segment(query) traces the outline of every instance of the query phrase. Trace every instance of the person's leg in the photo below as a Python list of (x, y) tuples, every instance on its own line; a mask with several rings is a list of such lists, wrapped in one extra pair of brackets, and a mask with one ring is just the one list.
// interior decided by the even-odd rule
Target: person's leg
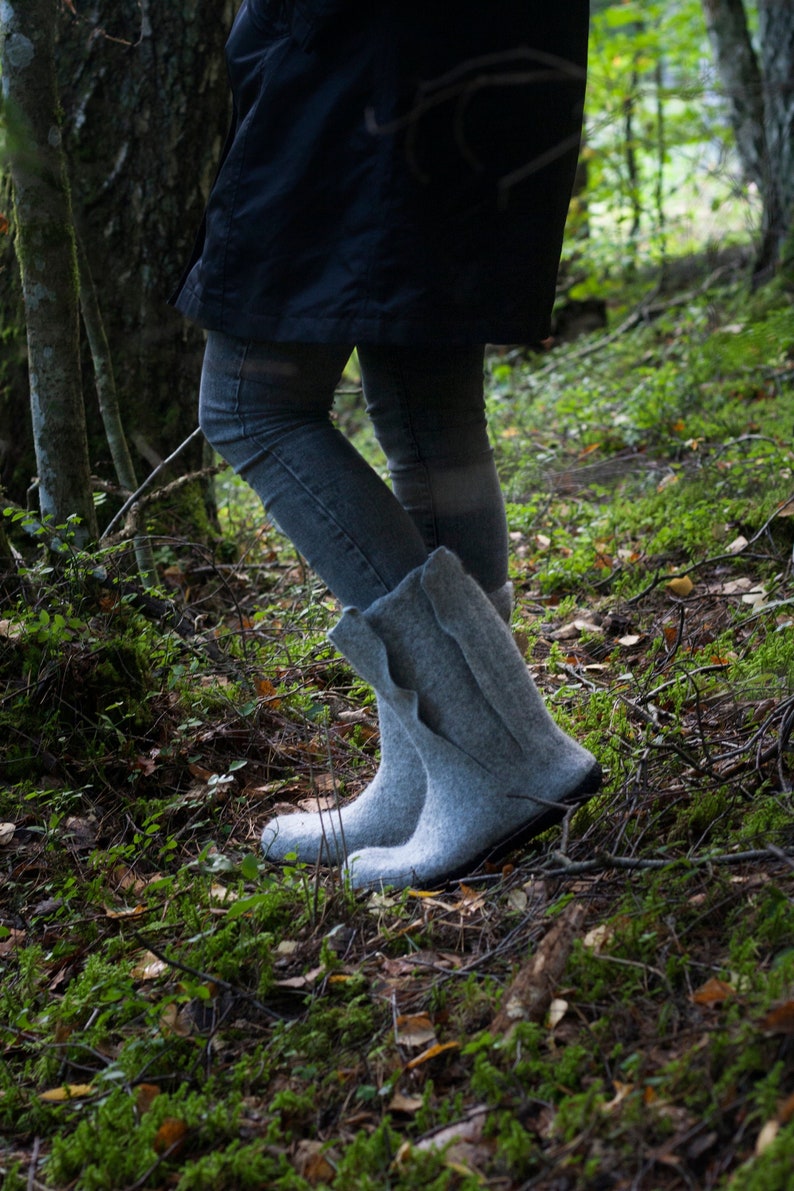
[(209, 442), (255, 489), (273, 519), (343, 604), (365, 607), (395, 587), (412, 570), (424, 562), (428, 552), (419, 530), (389, 488), (336, 428), (330, 418), (335, 389), (351, 349), (342, 345), (268, 344), (209, 333), (200, 391), (200, 423)]
[(484, 402), (482, 346), (442, 347), (358, 347), (366, 402), (378, 440), (386, 456), (395, 494), (414, 522), (429, 551), (443, 545), (454, 552), (487, 594), (498, 591), (507, 582), (508, 540), (504, 503), (488, 435)]
[[(413, 523), (386, 485), (335, 428), (329, 418), (334, 391), (351, 349), (344, 347), (250, 343), (214, 333), (209, 334), (201, 384), (200, 419), (207, 439), (257, 491), (268, 511), (342, 603), (368, 606), (426, 558), (427, 550)], [(356, 800), (335, 813), (281, 815), (264, 825), (262, 845), (269, 858), (279, 861), (296, 854), (302, 861), (342, 861), (347, 853), (366, 846), (393, 846), (410, 838), (423, 805), (426, 783), (424, 768), (409, 738), (387, 706), (379, 703), (381, 763), (375, 778)]]

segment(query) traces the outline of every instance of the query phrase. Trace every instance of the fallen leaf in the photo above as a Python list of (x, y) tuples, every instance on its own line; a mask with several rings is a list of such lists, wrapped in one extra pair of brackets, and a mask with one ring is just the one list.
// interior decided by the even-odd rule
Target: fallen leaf
[(145, 912), (145, 908), (141, 903), (133, 907), (114, 908), (105, 904), (105, 912), (107, 917), (111, 919), (124, 919), (139, 916)]
[(569, 1002), (563, 999), (554, 998), (549, 1006), (548, 1021), (549, 1028), (552, 1029), (563, 1019), (569, 1007)]
[(0, 939), (0, 957), (9, 955), (18, 947), (23, 944), (27, 933), (23, 930), (18, 930), (14, 928), (9, 928), (9, 932), (7, 936)]
[(612, 1111), (622, 1103), (634, 1089), (634, 1085), (616, 1080), (612, 1080), (615, 1091), (615, 1095), (612, 1100), (604, 1104), (602, 1111), (607, 1112)]
[(754, 581), (747, 577), (739, 577), (739, 578), (725, 582), (719, 589), (720, 594), (729, 595), (739, 595), (749, 591), (755, 586)]
[(97, 828), (97, 819), (92, 816), (88, 817), (68, 816), (64, 823), (64, 835), (74, 847), (85, 849), (93, 848), (96, 842)]
[(397, 1017), (395, 1035), (398, 1044), (414, 1049), (425, 1047), (436, 1041), (436, 1035), (430, 1019), (426, 1013), (412, 1015), (401, 1015)]
[(189, 1130), (185, 1121), (179, 1118), (166, 1117), (156, 1132), (152, 1145), (156, 1153), (162, 1155), (168, 1153), (169, 1157), (177, 1156), (183, 1149)]
[(303, 975), (282, 979), (274, 983), (280, 987), (296, 989), (303, 989), (311, 987), (325, 971), (325, 967), (319, 966), (312, 969)]
[(741, 534), (725, 547), (726, 553), (733, 554), (737, 554), (744, 550), (747, 546), (749, 544), (747, 539), (742, 535)]
[(39, 1099), (43, 1101), (52, 1103), (63, 1102), (92, 1095), (94, 1092), (93, 1084), (65, 1084), (59, 1087), (51, 1089), (39, 1094)]
[(777, 1118), (782, 1125), (788, 1124), (794, 1117), (794, 1092), (779, 1106), (777, 1114)]
[(628, 648), (637, 645), (642, 640), (642, 636), (638, 634), (631, 634), (620, 638), (618, 638), (618, 644), (623, 647)]
[(277, 689), (271, 681), (265, 678), (261, 678), (256, 681), (255, 686), (258, 695), (262, 698), (267, 700), (272, 708), (278, 709), (281, 703), (281, 699), (277, 695)]
[(717, 978), (711, 978), (694, 992), (691, 998), (694, 1004), (709, 1006), (723, 1003), (735, 995), (735, 990), (732, 985)]
[(435, 1044), (411, 1060), (406, 1065), (406, 1070), (412, 1070), (430, 1060), (449, 1050), (459, 1049), (460, 1043), (455, 1041), (439, 1044)]
[(165, 1034), (175, 1034), (180, 1037), (188, 1037), (193, 1032), (189, 1013), (185, 1007), (181, 1007), (176, 1004), (169, 1004), (164, 1009), (160, 1017), (160, 1029)]
[(770, 1011), (762, 1020), (761, 1025), (763, 1029), (773, 1033), (794, 1033), (794, 1001), (789, 1001)]
[(694, 585), (690, 577), (685, 575), (672, 578), (666, 585), (668, 590), (674, 595), (680, 598), (684, 598), (692, 592)]
[(406, 1095), (398, 1090), (394, 1094), (389, 1104), (389, 1110), (393, 1112), (397, 1112), (412, 1116), (422, 1108), (424, 1102), (423, 1097)]
[(16, 828), (15, 824), (10, 822), (2, 822), (0, 825), (0, 847), (8, 845), (12, 840), (14, 836)]
[(212, 884), (209, 891), (209, 895), (212, 900), (223, 903), (236, 901), (239, 895), (233, 890), (219, 884)]
[(760, 1131), (756, 1141), (755, 1150), (756, 1155), (760, 1155), (771, 1146), (780, 1130), (780, 1123), (777, 1119), (773, 1119), (766, 1122)]
[(130, 974), (133, 979), (144, 981), (154, 980), (168, 970), (168, 964), (156, 956), (151, 952), (148, 951), (143, 953), (139, 961), (131, 969)]
[(511, 889), (507, 895), (507, 902), (512, 909), (520, 913), (525, 913), (528, 903), (528, 897), (526, 892), (522, 889)]
[(415, 1148), (422, 1151), (442, 1148), (454, 1142), (465, 1142), (471, 1144), (475, 1143), (481, 1139), (488, 1111), (487, 1105), (478, 1105), (469, 1111), (463, 1120), (441, 1128), (431, 1136), (423, 1138), (417, 1142)]
[(150, 1108), (156, 1098), (161, 1094), (161, 1090), (158, 1085), (147, 1083), (142, 1083), (137, 1085), (135, 1090), (136, 1098), (136, 1108), (140, 1116), (144, 1115)]
[(336, 1174), (336, 1169), (334, 1162), (336, 1155), (329, 1147), (327, 1143), (314, 1139), (300, 1139), (295, 1146), (294, 1163), (297, 1173), (313, 1186), (323, 1183), (327, 1184), (333, 1181)]
[(752, 588), (741, 597), (742, 602), (754, 607), (762, 607), (766, 602), (767, 592), (764, 586), (759, 584)]

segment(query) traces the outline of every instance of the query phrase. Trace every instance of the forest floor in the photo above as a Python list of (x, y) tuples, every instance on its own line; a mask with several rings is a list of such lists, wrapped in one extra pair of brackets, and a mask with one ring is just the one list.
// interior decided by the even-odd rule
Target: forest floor
[[(0, 622), (0, 1166), (6, 1191), (273, 1188), (347, 1191), (730, 1188), (734, 1191), (782, 1191), (794, 1171), (794, 813), (790, 738), (794, 721), (794, 308), (776, 285), (750, 295), (745, 276), (726, 267), (707, 278), (694, 270), (683, 288), (612, 299), (605, 329), (532, 358), (507, 350), (489, 354), (490, 420), (508, 503), (516, 638), (555, 718), (601, 760), (604, 790), (565, 822), (508, 859), (439, 890), (351, 892), (333, 870), (267, 865), (257, 850), (262, 823), (285, 804), (315, 807), (360, 792), (376, 768), (377, 728), (370, 695), (324, 638), (339, 608), (226, 472), (218, 480), (223, 526), (214, 549), (157, 540), (164, 590), (142, 597), (132, 582), (113, 584), (127, 557), (118, 547), (99, 558), (74, 555), (56, 572), (45, 552), (30, 554), (5, 580)], [(378, 458), (362, 419), (352, 369), (338, 416), (365, 454)]]

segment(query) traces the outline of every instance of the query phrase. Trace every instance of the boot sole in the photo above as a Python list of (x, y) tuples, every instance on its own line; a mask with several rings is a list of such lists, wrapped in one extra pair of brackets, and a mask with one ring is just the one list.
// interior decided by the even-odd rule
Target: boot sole
[(466, 864), (465, 868), (452, 871), (440, 879), (441, 884), (461, 879), (467, 875), (471, 876), (475, 870), (487, 863), (495, 863), (563, 820), (570, 811), (577, 809), (597, 793), (601, 786), (603, 778), (600, 765), (596, 761), (580, 784), (560, 803), (549, 807), (521, 828), (484, 850)]

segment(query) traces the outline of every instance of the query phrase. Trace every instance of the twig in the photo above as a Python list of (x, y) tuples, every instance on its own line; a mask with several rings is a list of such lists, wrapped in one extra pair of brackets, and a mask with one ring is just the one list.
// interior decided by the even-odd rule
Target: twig
[(204, 972), (171, 958), (137, 932), (133, 932), (133, 936), (140, 944), (168, 966), (209, 983), (214, 984), (224, 989), (232, 995), (239, 997), (252, 1005), (271, 1019), (280, 1021), (286, 1020), (283, 1016), (262, 1003), (248, 991), (232, 984), (215, 975)]
[(543, 368), (532, 374), (536, 377), (541, 377), (555, 371), (559, 366), (595, 353), (613, 342), (641, 322), (687, 303), (706, 292), (721, 274), (727, 271), (730, 266), (720, 266), (709, 274), (700, 286), (666, 302), (653, 304), (652, 299), (659, 293), (659, 285), (655, 287), (620, 324), (616, 329), (596, 341), (569, 352), (561, 359), (553, 360)]
[(192, 433), (165, 459), (161, 461), (118, 511), (100, 535), (100, 541), (108, 536), (114, 527), (125, 515), (129, 509), (137, 500), (140, 496), (154, 481), (202, 432), (200, 427), (196, 427)]
[(659, 859), (614, 856), (605, 852), (590, 861), (573, 862), (555, 851), (550, 859), (561, 862), (560, 867), (554, 868), (540, 866), (538, 870), (545, 877), (573, 876), (612, 869), (627, 870), (659, 870), (676, 866), (689, 865), (696, 867), (717, 864), (745, 863), (773, 858), (784, 861), (794, 867), (794, 853), (789, 853), (773, 845), (761, 850)]
[(27, 1191), (33, 1191), (38, 1185), (35, 1177), (41, 1143), (40, 1136), (35, 1136), (28, 1169), (27, 1186)]

